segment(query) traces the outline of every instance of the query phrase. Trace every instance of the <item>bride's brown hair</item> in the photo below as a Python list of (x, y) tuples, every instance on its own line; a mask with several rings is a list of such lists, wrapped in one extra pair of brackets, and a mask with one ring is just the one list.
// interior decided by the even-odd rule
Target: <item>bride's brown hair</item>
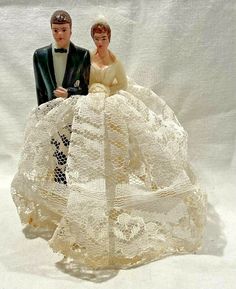
[(91, 37), (94, 38), (94, 34), (97, 33), (107, 33), (109, 41), (110, 43), (111, 33), (111, 29), (108, 23), (104, 22), (100, 21), (102, 22), (96, 22), (96, 23), (92, 25), (91, 30)]

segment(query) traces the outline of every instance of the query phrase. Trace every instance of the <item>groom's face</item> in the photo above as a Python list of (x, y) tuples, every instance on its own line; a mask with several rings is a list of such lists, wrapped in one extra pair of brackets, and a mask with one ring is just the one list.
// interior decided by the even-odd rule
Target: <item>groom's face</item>
[(64, 48), (68, 47), (70, 41), (71, 33), (72, 35), (70, 24), (68, 23), (64, 23), (66, 24), (52, 24), (52, 28), (51, 26), (53, 37), (56, 43), (58, 48)]

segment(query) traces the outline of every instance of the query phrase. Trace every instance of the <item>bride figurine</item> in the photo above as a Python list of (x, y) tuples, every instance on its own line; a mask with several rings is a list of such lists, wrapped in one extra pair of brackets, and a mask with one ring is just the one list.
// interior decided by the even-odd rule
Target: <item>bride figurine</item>
[(65, 99), (57, 98), (41, 105), (32, 111), (27, 125), (23, 150), (18, 170), (12, 183), (12, 196), (23, 224), (33, 226), (36, 231), (43, 229), (53, 233), (49, 243), (53, 250), (73, 259), (79, 265), (94, 269), (111, 268), (126, 268), (143, 264), (170, 255), (192, 253), (200, 248), (205, 224), (206, 212), (206, 196), (200, 190), (188, 162), (187, 155), (187, 134), (165, 102), (150, 89), (140, 86), (128, 79), (120, 59), (108, 49), (111, 38), (111, 28), (105, 21), (98, 21), (91, 28), (91, 35), (96, 47), (95, 51), (91, 53), (90, 86), (88, 95), (75, 95)]

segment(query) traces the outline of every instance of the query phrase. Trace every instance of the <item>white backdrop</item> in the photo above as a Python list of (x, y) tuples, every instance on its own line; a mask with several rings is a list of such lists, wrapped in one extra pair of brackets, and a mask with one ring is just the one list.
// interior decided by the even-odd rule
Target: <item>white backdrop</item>
[[(234, 0), (102, 0), (34, 1), (26, 0), (0, 0), (1, 31), (0, 36), (0, 137), (0, 182), (1, 186), (0, 221), (1, 228), (0, 249), (0, 289), (29, 288), (107, 288), (176, 288), (233, 288), (236, 270), (235, 224), (236, 225), (235, 207), (236, 137), (236, 107), (235, 90), (236, 60), (235, 49), (236, 21)], [(209, 210), (207, 230), (203, 249), (196, 255), (170, 257), (133, 270), (121, 271), (108, 279), (106, 283), (96, 284), (87, 281), (80, 275), (73, 276), (54, 263), (62, 258), (52, 253), (43, 239), (27, 240), (22, 232), (16, 211), (9, 192), (10, 182), (16, 169), (23, 138), (24, 127), (30, 110), (36, 105), (36, 99), (32, 63), (32, 56), (35, 49), (49, 44), (52, 40), (49, 19), (55, 9), (65, 9), (71, 14), (73, 21), (73, 31), (72, 40), (75, 44), (93, 50), (93, 43), (90, 36), (90, 27), (94, 19), (100, 14), (106, 17), (112, 28), (111, 50), (123, 61), (128, 75), (140, 84), (151, 88), (164, 99), (175, 112), (178, 118), (189, 134), (189, 157), (200, 179), (203, 189), (208, 192)]]

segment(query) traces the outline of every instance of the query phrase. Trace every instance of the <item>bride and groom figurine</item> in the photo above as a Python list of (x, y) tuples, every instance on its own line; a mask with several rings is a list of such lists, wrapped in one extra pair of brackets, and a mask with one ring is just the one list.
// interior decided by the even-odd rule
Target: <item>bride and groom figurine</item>
[(206, 196), (199, 188), (195, 177), (188, 162), (187, 151), (187, 134), (176, 118), (173, 112), (159, 96), (149, 89), (128, 80), (121, 61), (108, 49), (111, 38), (111, 30), (109, 24), (103, 21), (96, 22), (91, 28), (91, 35), (96, 47), (95, 51), (91, 53), (84, 49), (76, 47), (70, 42), (71, 30), (71, 17), (64, 11), (56, 11), (51, 18), (51, 23), (55, 44), (36, 50), (34, 57), (34, 64), (36, 84), (39, 106), (31, 112), (26, 128), (23, 149), (17, 172), (12, 183), (12, 196), (18, 211), (22, 224), (33, 226), (35, 231), (48, 230), (52, 235), (49, 244), (55, 252), (59, 252), (79, 265), (94, 269), (134, 267), (170, 255), (191, 253), (195, 252), (201, 247), (206, 217)]

